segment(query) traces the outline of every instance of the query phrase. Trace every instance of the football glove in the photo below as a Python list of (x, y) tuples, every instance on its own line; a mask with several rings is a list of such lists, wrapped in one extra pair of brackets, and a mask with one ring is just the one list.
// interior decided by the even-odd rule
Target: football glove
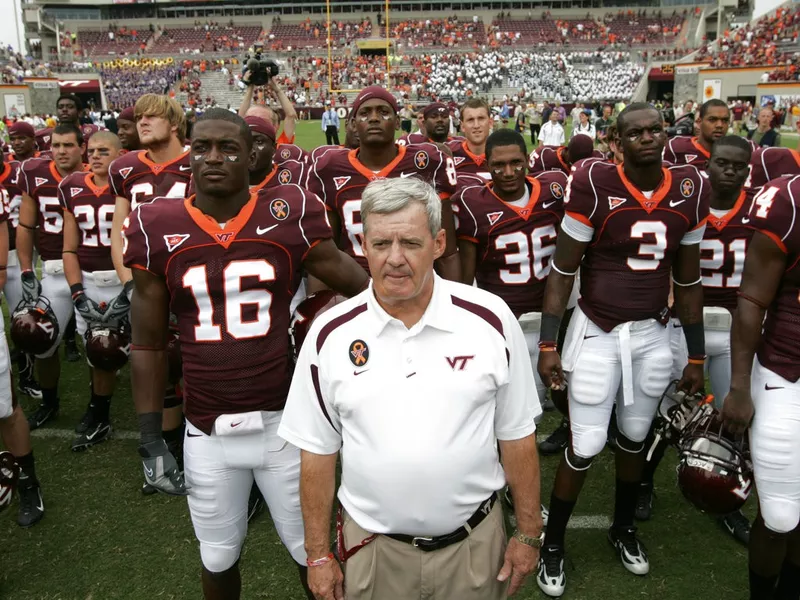
[(129, 286), (126, 285), (122, 291), (108, 303), (103, 316), (103, 323), (119, 324), (128, 320), (131, 304), (130, 299)]
[(25, 304), (34, 305), (38, 299), (41, 292), (41, 284), (33, 270), (26, 270), (21, 273), (22, 297)]
[(78, 313), (84, 320), (89, 328), (95, 325), (100, 324), (103, 320), (103, 311), (97, 303), (81, 291), (73, 295), (73, 301), (75, 308)]
[(170, 452), (165, 441), (161, 439), (156, 441), (147, 443), (139, 446), (139, 453), (142, 459), (144, 473), (147, 483), (160, 492), (170, 495), (178, 495), (183, 496), (188, 495), (189, 486), (186, 485), (183, 474), (180, 470), (175, 458)]

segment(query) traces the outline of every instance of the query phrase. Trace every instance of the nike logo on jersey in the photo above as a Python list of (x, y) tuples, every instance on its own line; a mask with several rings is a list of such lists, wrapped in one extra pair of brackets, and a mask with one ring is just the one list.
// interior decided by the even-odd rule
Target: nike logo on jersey
[(685, 202), (686, 200), (684, 199), (676, 202), (671, 200), (669, 203), (670, 207), (675, 207)]
[(543, 206), (542, 204), (543, 209), (547, 209), (548, 208), (556, 203), (556, 201), (552, 201), (548, 203), (543, 203)]
[(257, 235), (262, 235), (270, 231), (278, 226), (277, 224), (273, 225), (265, 228), (257, 227), (256, 231)]
[(354, 371), (354, 376), (357, 376), (366, 372), (370, 370), (371, 369), (363, 369), (365, 370), (358, 371)]
[(191, 432), (187, 432), (187, 436), (190, 437), (202, 437), (202, 435), (200, 434), (192, 434)]
[(191, 170), (191, 166), (179, 166), (179, 170), (182, 171), (187, 171)]
[(784, 387), (782, 386), (770, 386), (769, 384), (765, 384), (765, 390), (768, 391), (776, 390), (780, 389), (784, 389)]
[(584, 340), (586, 340), (598, 337), (598, 335), (586, 335), (585, 337), (584, 335)]
[(742, 217), (741, 222), (744, 224), (749, 223), (750, 221), (749, 217)]
[(244, 421), (239, 421), (241, 422), (233, 423), (231, 424), (231, 428), (235, 428), (242, 424), (243, 422)]
[(416, 175), (416, 173), (406, 173), (404, 172), (400, 174), (401, 179), (402, 178), (407, 178)]

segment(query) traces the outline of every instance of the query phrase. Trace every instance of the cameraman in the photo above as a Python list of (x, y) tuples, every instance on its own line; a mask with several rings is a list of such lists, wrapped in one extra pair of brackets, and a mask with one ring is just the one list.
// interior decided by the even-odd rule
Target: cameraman
[[(271, 77), (267, 85), (279, 102), (284, 114), (283, 125), (283, 131), (278, 137), (275, 144), (278, 146), (282, 144), (294, 144), (297, 119), (297, 114), (292, 103), (277, 83), (274, 77)], [(240, 117), (244, 118), (251, 107), (254, 93), (255, 86), (250, 83), (251, 71), (246, 68), (242, 77), (242, 81), (247, 85), (242, 102), (238, 111)], [(280, 118), (276, 110), (270, 110), (276, 117), (277, 122), (273, 123), (278, 131), (280, 124)]]

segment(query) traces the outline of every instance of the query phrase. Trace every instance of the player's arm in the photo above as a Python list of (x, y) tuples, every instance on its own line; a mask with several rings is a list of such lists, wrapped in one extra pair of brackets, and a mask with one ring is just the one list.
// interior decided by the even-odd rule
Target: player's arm
[(731, 366), (732, 370), (730, 391), (724, 402), (722, 417), (727, 428), (734, 433), (744, 432), (753, 416), (753, 406), (751, 396), (751, 374), (754, 357), (762, 338), (762, 325), (767, 307), (773, 302), (786, 267), (787, 255), (771, 238), (761, 232), (755, 232), (747, 251), (736, 311), (734, 315), (731, 333)]
[(294, 137), (296, 129), (297, 115), (293, 105), (274, 78), (271, 78), (269, 82), (269, 88), (273, 91), (279, 102), (284, 113), (283, 128), (283, 132), (287, 139), (292, 140)]
[(132, 279), (131, 269), (124, 266), (123, 255), (123, 229), (125, 220), (129, 215), (131, 211), (131, 204), (129, 200), (117, 195), (112, 223), (111, 238), (111, 249), (112, 261), (120, 281), (124, 284)]
[(458, 255), (460, 263), (461, 277), (461, 282), (467, 285), (472, 285), (475, 278), (477, 259), (477, 246), (473, 241), (462, 238), (458, 240)]
[(79, 228), (74, 216), (66, 207), (63, 212), (63, 243), (62, 256), (65, 276), (71, 288), (76, 285), (82, 284), (82, 273), (77, 254), (80, 238)]
[(369, 279), (368, 275), (355, 260), (337, 248), (332, 239), (328, 238), (321, 241), (312, 247), (307, 253), (303, 261), (303, 267), (308, 273), (319, 280), (329, 288), (341, 293), (347, 297), (355, 296), (367, 287)]
[(672, 270), (673, 295), (676, 311), (682, 326), (687, 345), (689, 360), (678, 387), (692, 394), (702, 389), (704, 384), (705, 349), (703, 315), (703, 292), (699, 261), (700, 255), (700, 243), (680, 244)]
[(29, 194), (23, 193), (19, 211), (19, 226), (16, 233), (16, 244), (21, 271), (30, 271), (33, 267), (33, 257), (34, 237), (38, 218), (36, 202)]

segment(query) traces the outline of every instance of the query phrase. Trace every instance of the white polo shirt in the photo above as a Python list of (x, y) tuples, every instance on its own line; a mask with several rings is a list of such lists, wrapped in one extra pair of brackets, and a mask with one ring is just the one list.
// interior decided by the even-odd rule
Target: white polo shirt
[(278, 435), (305, 451), (327, 455), (342, 450), (342, 475), (338, 498), (346, 510), (361, 527), (372, 532), (432, 536), (448, 533), (463, 525), (483, 501), (507, 483), (498, 457), (496, 441), (521, 439), (535, 432), (534, 419), (541, 413), (524, 336), (513, 314), (500, 298), (486, 291), (435, 277), (433, 297), (421, 320), (409, 330), (402, 322), (389, 316), (374, 298), (372, 285), (359, 295), (327, 311), (314, 322), (300, 352)]

